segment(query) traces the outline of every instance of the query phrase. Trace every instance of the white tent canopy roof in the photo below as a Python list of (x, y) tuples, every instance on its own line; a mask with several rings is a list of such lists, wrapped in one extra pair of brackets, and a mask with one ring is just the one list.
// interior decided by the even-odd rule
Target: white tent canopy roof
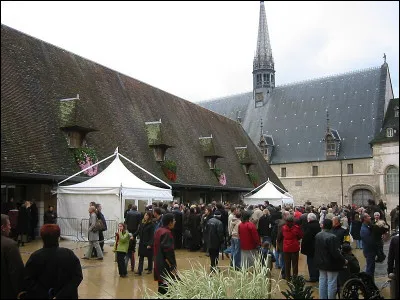
[(170, 189), (161, 188), (148, 184), (130, 172), (121, 161), (119, 158), (119, 154), (117, 154), (114, 160), (107, 168), (97, 175), (83, 182), (77, 184), (66, 186), (58, 186), (57, 193), (79, 194), (89, 192), (100, 194), (119, 194), (120, 188), (123, 196), (131, 196), (136, 198), (147, 199), (172, 200), (172, 193)]
[(245, 203), (252, 204), (256, 204), (256, 202), (265, 201), (267, 200), (274, 203), (274, 205), (283, 203), (293, 203), (293, 197), (288, 193), (283, 194), (282, 192), (281, 192), (276, 188), (274, 183), (269, 180), (268, 180), (261, 189), (252, 195), (245, 197), (247, 196), (244, 197)]

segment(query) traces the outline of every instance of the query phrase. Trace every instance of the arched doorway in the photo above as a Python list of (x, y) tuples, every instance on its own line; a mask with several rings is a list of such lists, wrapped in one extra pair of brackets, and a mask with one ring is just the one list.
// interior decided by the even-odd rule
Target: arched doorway
[(374, 197), (371, 191), (367, 189), (357, 189), (353, 192), (352, 197), (352, 204), (354, 204), (358, 206), (358, 207), (362, 206), (365, 207), (368, 205), (368, 201), (369, 199), (373, 199), (374, 201)]

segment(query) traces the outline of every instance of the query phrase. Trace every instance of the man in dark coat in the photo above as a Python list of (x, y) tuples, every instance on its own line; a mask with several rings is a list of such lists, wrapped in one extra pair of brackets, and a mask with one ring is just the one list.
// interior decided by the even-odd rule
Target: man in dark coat
[(165, 279), (168, 275), (172, 277), (177, 276), (177, 267), (174, 248), (174, 239), (172, 234), (171, 229), (173, 229), (175, 222), (173, 213), (166, 213), (163, 217), (162, 221), (164, 225), (158, 229), (155, 233), (154, 238), (154, 246), (153, 250), (154, 258), (154, 280), (158, 282), (158, 292), (161, 294), (166, 294), (168, 286)]
[(31, 222), (31, 217), (29, 207), (30, 207), (30, 203), (29, 201), (25, 201), (25, 203), (20, 207), (18, 215), (17, 231), (18, 233), (18, 246), (24, 246), (24, 243), (27, 242), (27, 237), (30, 232)]
[(319, 293), (320, 299), (335, 299), (337, 290), (337, 279), (339, 272), (347, 262), (339, 250), (340, 244), (339, 240), (334, 234), (329, 231), (332, 229), (332, 221), (329, 219), (325, 219), (323, 223), (323, 230), (315, 235), (315, 247), (314, 262), (320, 273), (319, 280)]
[(260, 238), (261, 236), (262, 242), (269, 241), (267, 242), (271, 243), (271, 235), (272, 225), (270, 221), (270, 214), (268, 209), (264, 209), (263, 214), (258, 221), (258, 228), (257, 228)]
[(32, 201), (30, 201), (30, 217), (31, 215), (30, 224), (30, 228), (29, 236), (31, 240), (34, 240), (35, 238), (35, 230), (37, 226), (39, 218), (38, 208), (37, 208), (36, 204), (35, 199), (32, 199)]
[(137, 211), (137, 206), (133, 204), (131, 209), (127, 214), (126, 220), (127, 228), (129, 233), (134, 234), (137, 230), (142, 219), (142, 217), (141, 213)]
[(349, 234), (349, 232), (348, 230), (341, 227), (341, 224), (338, 216), (334, 216), (332, 219), (332, 226), (331, 233), (332, 233), (337, 236), (338, 239), (340, 243), (340, 245), (342, 245), (344, 241), (344, 237)]
[(175, 220), (175, 225), (172, 231), (174, 237), (175, 249), (180, 249), (182, 248), (182, 244), (183, 224), (183, 215), (181, 211), (179, 209), (179, 204), (174, 204), (174, 206), (172, 212), (174, 216)]
[(48, 211), (45, 212), (43, 217), (44, 221), (44, 224), (56, 224), (57, 222), (57, 214), (54, 210), (54, 206), (53, 205), (49, 205), (48, 207)]
[(11, 229), (10, 221), (8, 216), (4, 214), (1, 214), (1, 299), (16, 299), (18, 294), (22, 290), (23, 276), (24, 265), (16, 242), (8, 237)]
[(211, 272), (215, 272), (218, 264), (218, 260), (220, 249), (222, 248), (224, 241), (224, 226), (221, 220), (222, 216), (220, 210), (215, 210), (213, 217), (208, 220), (207, 225), (207, 241), (211, 264), (211, 269), (210, 267)]
[(107, 223), (104, 216), (102, 212), (102, 208), (101, 204), (98, 203), (95, 205), (97, 213), (97, 218), (102, 220), (104, 227), (104, 229), (99, 231), (99, 244), (102, 251), (103, 253), (104, 251), (104, 231), (107, 231)]
[(361, 228), (360, 235), (362, 240), (363, 250), (363, 254), (366, 259), (366, 268), (365, 272), (374, 278), (375, 268), (375, 259), (377, 252), (377, 245), (373, 237), (371, 227), (371, 216), (367, 213), (363, 213), (362, 218), (363, 223)]
[(319, 271), (316, 267), (314, 263), (315, 245), (315, 237), (321, 230), (320, 224), (316, 217), (315, 213), (307, 213), (307, 219), (308, 223), (304, 227), (304, 235), (302, 240), (301, 249), (301, 253), (307, 256), (307, 262), (309, 274), (310, 279), (306, 282), (317, 282), (319, 278)]
[(25, 266), (25, 280), (26, 290), (30, 298), (45, 299), (78, 299), (78, 288), (83, 278), (82, 269), (78, 258), (73, 251), (67, 248), (59, 247), (60, 227), (56, 224), (44, 224), (40, 230), (40, 234), (43, 241), (43, 248), (32, 253)]
[(390, 243), (388, 256), (387, 263), (388, 267), (387, 268), (388, 275), (392, 273), (396, 274), (395, 275), (395, 279), (396, 281), (394, 282), (395, 286), (395, 292), (394, 299), (399, 299), (399, 267), (400, 269), (399, 262), (399, 236), (398, 234), (392, 238)]
[(196, 210), (194, 207), (190, 208), (190, 214), (188, 218), (188, 228), (190, 232), (191, 236), (190, 243), (190, 251), (196, 251), (200, 249), (201, 241), (201, 235), (200, 226), (201, 218), (200, 214), (198, 214)]

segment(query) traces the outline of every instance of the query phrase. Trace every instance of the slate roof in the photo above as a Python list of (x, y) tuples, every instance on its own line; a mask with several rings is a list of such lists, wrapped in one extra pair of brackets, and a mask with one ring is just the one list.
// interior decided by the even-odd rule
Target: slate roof
[(235, 112), (240, 105), (247, 107), (246, 112), (243, 116), (243, 126), (255, 144), (260, 141), (260, 119), (263, 119), (263, 133), (272, 136), (275, 143), (275, 148), (271, 158), (271, 164), (313, 161), (325, 160), (325, 146), (323, 140), (327, 124), (326, 115), (326, 109), (328, 109), (330, 118), (330, 127), (336, 129), (342, 141), (339, 155), (339, 159), (346, 159), (372, 157), (372, 150), (369, 143), (379, 131), (382, 125), (388, 68), (386, 63), (381, 66), (353, 72), (279, 86), (274, 89), (268, 101), (263, 107), (255, 108), (252, 98), (252, 92), (245, 93), (221, 99), (215, 99), (211, 101), (199, 102), (198, 104), (230, 118), (235, 117)]
[[(167, 158), (177, 161), (177, 180), (172, 186), (186, 186), (233, 190), (248, 190), (254, 188), (243, 170), (234, 148), (247, 145), (249, 153), (255, 163), (250, 170), (257, 173), (261, 182), (269, 178), (280, 187), (284, 187), (257, 149), (239, 123), (212, 112), (202, 107), (74, 54), (32, 37), (2, 24), (1, 29), (1, 166), (2, 176), (17, 174), (24, 174), (32, 177), (41, 175), (53, 178), (64, 178), (80, 171), (67, 144), (66, 137), (60, 129), (62, 123), (60, 119), (59, 100), (79, 96), (76, 120), (78, 125), (99, 130), (86, 135), (88, 146), (94, 148), (100, 160), (113, 153), (118, 145), (120, 153), (167, 182), (148, 145), (145, 123), (162, 119), (162, 132), (175, 147), (167, 149)], [(222, 187), (210, 170), (202, 153), (199, 141), (199, 136), (210, 136), (212, 133), (214, 146), (220, 150), (222, 158), (217, 159), (217, 166), (226, 173), (227, 185)], [(150, 183), (154, 183), (154, 179), (127, 163), (125, 165), (136, 175)], [(105, 169), (111, 160), (100, 165), (100, 170)]]
[[(399, 140), (399, 117), (395, 117), (395, 108), (399, 109), (399, 98), (395, 98), (397, 99), (392, 99), (389, 103), (384, 120), (384, 125), (383, 123), (382, 129), (371, 142), (371, 144), (379, 143), (398, 142)], [(392, 128), (394, 132), (393, 133), (393, 137), (387, 137), (386, 135), (386, 131), (388, 128)]]

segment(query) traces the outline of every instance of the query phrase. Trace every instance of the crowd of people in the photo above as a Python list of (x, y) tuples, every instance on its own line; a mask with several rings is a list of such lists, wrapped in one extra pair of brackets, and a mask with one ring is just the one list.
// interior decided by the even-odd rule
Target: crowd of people
[[(315, 207), (308, 202), (298, 207), (287, 206), (283, 207), (271, 205), (268, 201), (258, 205), (225, 205), (214, 201), (210, 204), (199, 204), (185, 205), (174, 202), (166, 203), (157, 203), (147, 206), (144, 213), (139, 212), (136, 205), (130, 205), (124, 215), (124, 222), (119, 223), (115, 237), (114, 250), (120, 278), (127, 277), (129, 262), (131, 271), (140, 277), (145, 270), (148, 274), (154, 273), (154, 278), (158, 283), (160, 293), (166, 293), (168, 286), (166, 276), (178, 278), (175, 250), (185, 248), (189, 251), (203, 251), (210, 258), (210, 273), (217, 273), (219, 259), (230, 259), (230, 265), (236, 269), (253, 267), (257, 258), (265, 265), (267, 255), (271, 254), (275, 267), (280, 270), (280, 277), (287, 280), (298, 274), (299, 254), (306, 255), (309, 277), (308, 282), (319, 282), (319, 294), (321, 299), (335, 299), (337, 288), (352, 274), (360, 272), (360, 265), (350, 244), (355, 240), (356, 249), (362, 250), (366, 263), (365, 272), (374, 278), (375, 264), (384, 262), (383, 242), (388, 238), (390, 227), (386, 221), (386, 211), (384, 206), (371, 200), (366, 207), (327, 205)], [(17, 243), (8, 238), (11, 227), (10, 218), (2, 213), (2, 277), (6, 276), (12, 283), (2, 281), (2, 299), (4, 282), (5, 292), (15, 295), (22, 292), (28, 295), (51, 295), (57, 298), (65, 296), (77, 298), (77, 289), (82, 279), (82, 272), (79, 260), (72, 251), (59, 247), (60, 228), (55, 223), (56, 215), (50, 207), (45, 218), (50, 221), (39, 230), (43, 243), (43, 248), (33, 253), (24, 268), (19, 252)], [(107, 230), (107, 226), (101, 205), (92, 202), (89, 206), (88, 248), (82, 260), (94, 257), (98, 260), (103, 260), (104, 252), (104, 240), (103, 231)], [(395, 272), (398, 279), (398, 235), (391, 243), (388, 261), (388, 273)], [(392, 229), (398, 230), (399, 205), (390, 213)], [(139, 263), (135, 271), (135, 260), (136, 246), (138, 246)], [(12, 271), (5, 267), (10, 265), (6, 260), (12, 261)], [(146, 257), (148, 267), (143, 270)], [(47, 284), (39, 286), (45, 279)], [(60, 277), (64, 283), (59, 282)]]

